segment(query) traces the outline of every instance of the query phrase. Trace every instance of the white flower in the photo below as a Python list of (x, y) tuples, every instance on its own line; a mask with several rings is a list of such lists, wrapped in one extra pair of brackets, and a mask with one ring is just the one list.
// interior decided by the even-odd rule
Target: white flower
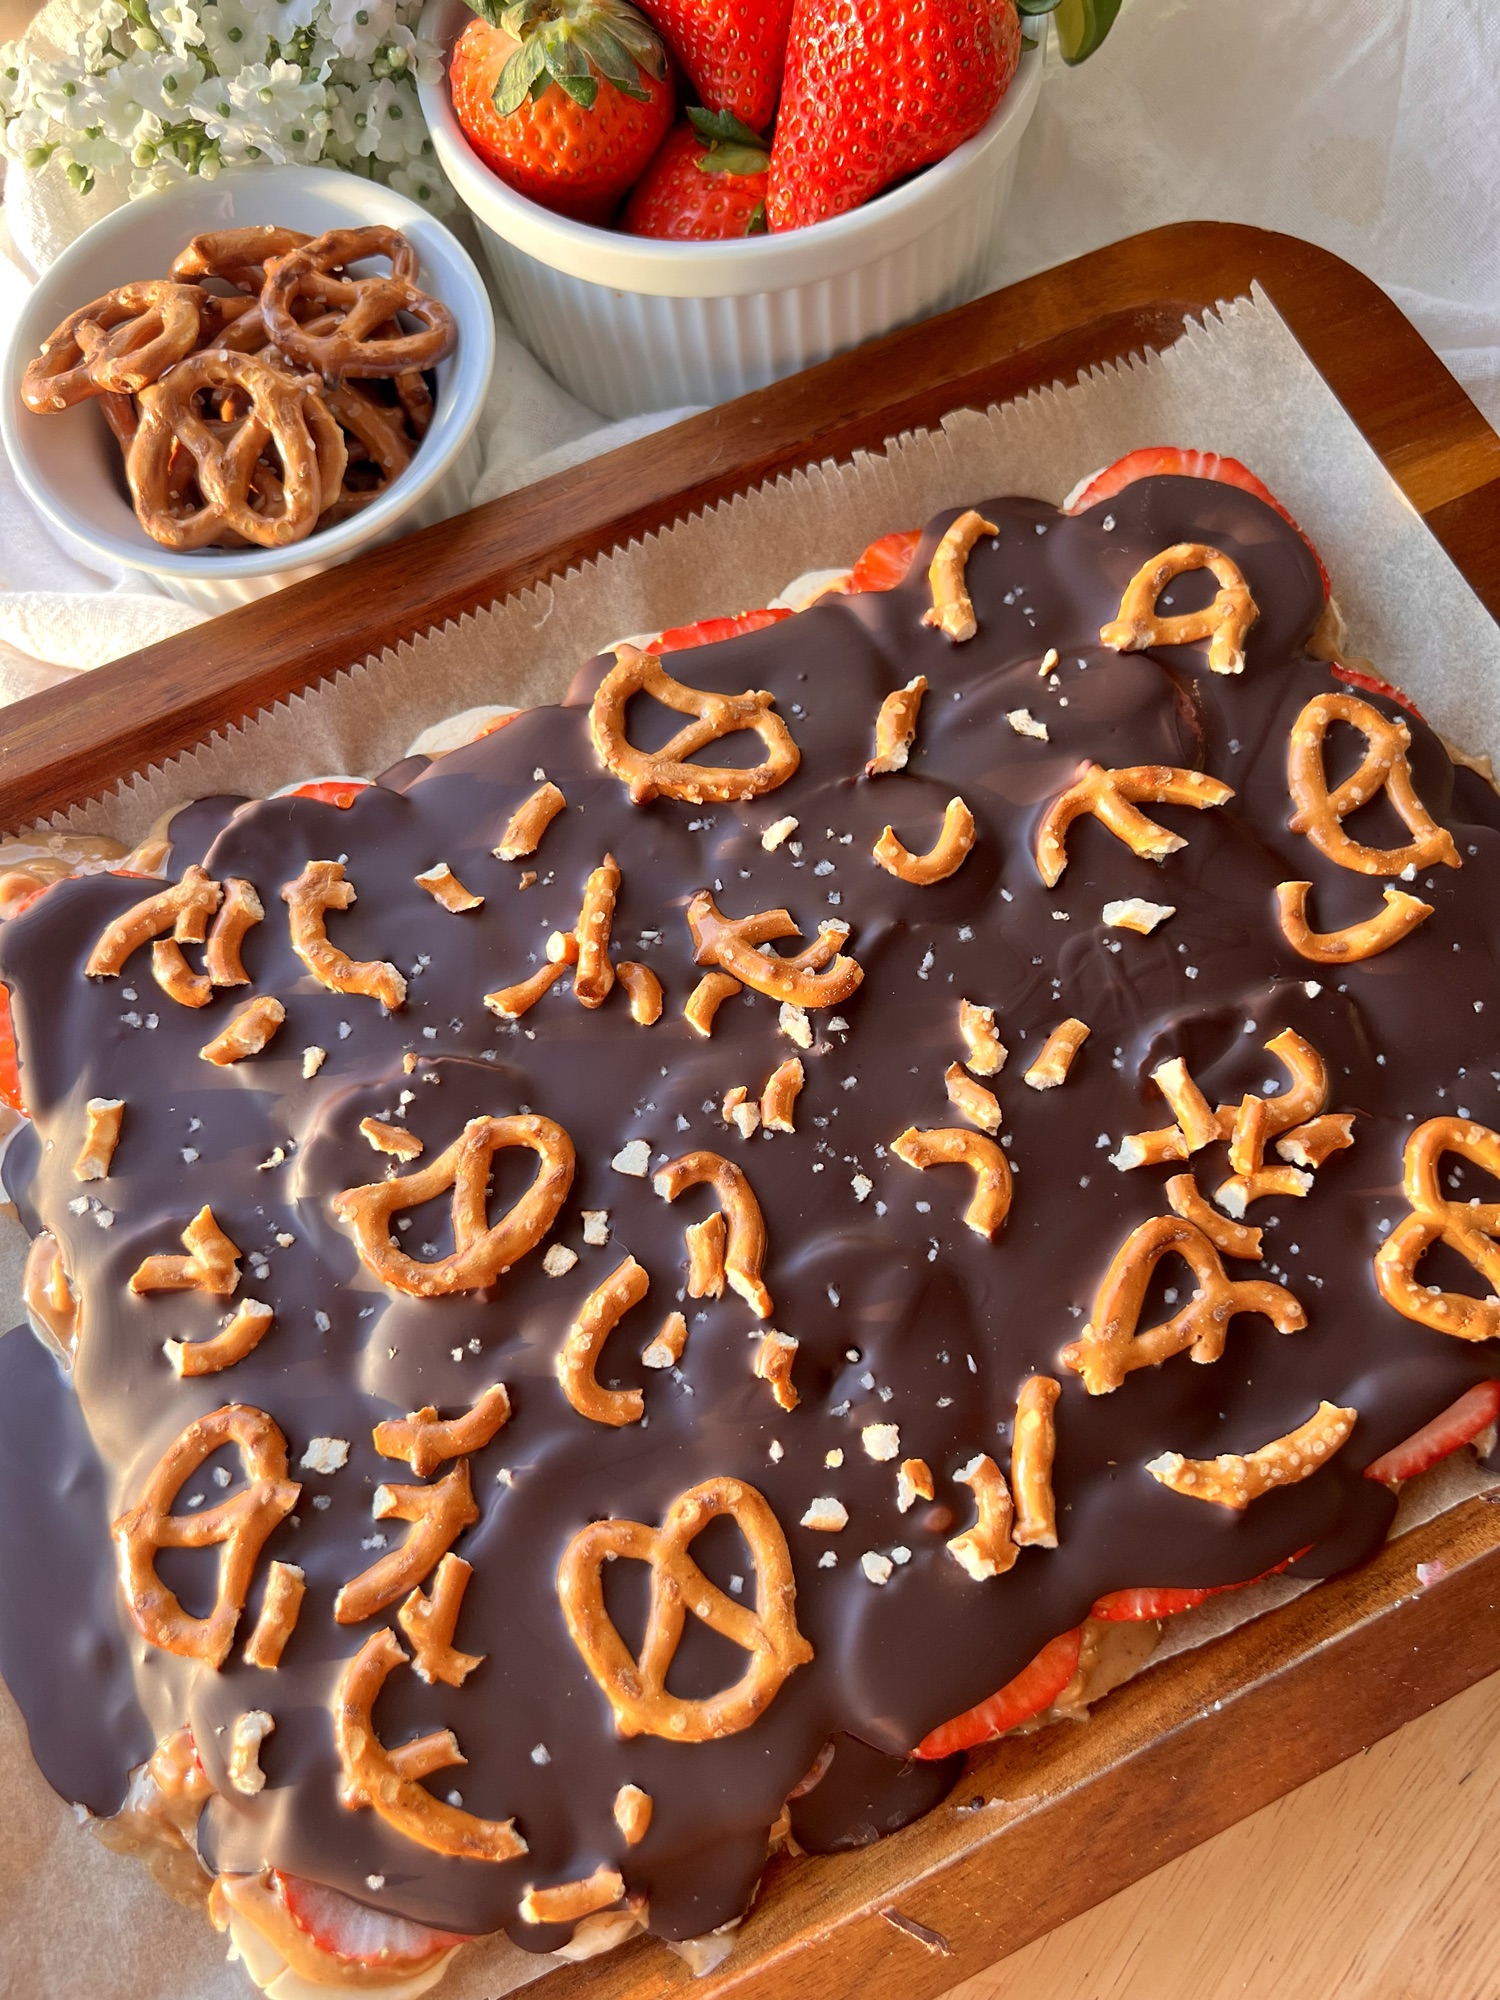
[(329, 0), (328, 11), (330, 37), (342, 57), (363, 64), (368, 64), (385, 39), (397, 25), (397, 9), (394, 0)]
[(84, 62), (89, 70), (96, 71), (113, 58), (111, 53), (112, 39), (118, 30), (123, 29), (128, 19), (126, 9), (115, 0), (100, 0), (91, 12), (84, 28), (82, 46)]
[(90, 116), (87, 82), (65, 66), (37, 60), (30, 67), (28, 98), (30, 108), (64, 131), (81, 131), (96, 121)]
[(87, 80), (87, 124), (97, 126), (127, 149), (143, 141), (154, 143), (160, 136), (161, 124), (181, 118), (203, 78), (203, 70), (197, 61), (176, 59), (164, 52), (139, 53)]
[(153, 15), (153, 21), (164, 44), (175, 57), (189, 56), (193, 48), (204, 41), (204, 34), (194, 7), (186, 0), (168, 0), (168, 4), (158, 6)]
[(454, 208), (454, 196), (450, 185), (435, 163), (418, 161), (405, 168), (394, 168), (388, 176), (388, 185), (439, 216), (447, 215)]
[(69, 160), (86, 168), (93, 174), (108, 172), (127, 163), (128, 153), (115, 139), (101, 132), (76, 135), (67, 142), (65, 150)]
[(132, 199), (169, 188), (190, 177), (190, 171), (187, 166), (172, 157), (164, 155), (159, 157), (147, 168), (137, 169), (132, 173), (130, 192)]
[(202, 11), (200, 16), (206, 50), (221, 75), (232, 76), (245, 66), (264, 62), (269, 52), (269, 34), (264, 17), (265, 8), (253, 8), (240, 0), (213, 0)]
[(362, 157), (374, 157), (386, 165), (397, 166), (422, 157), (421, 148), (427, 136), (414, 86), (405, 80), (382, 78), (359, 94), (366, 123), (360, 131), (357, 146)]
[(428, 82), (439, 81), (442, 74), (442, 50), (437, 44), (419, 40), (407, 26), (397, 26), (391, 31), (381, 52), (394, 74), (413, 74)]
[(222, 134), (209, 124), (210, 136), (223, 138), (225, 158), (233, 157), (252, 147), (274, 163), (315, 160), (319, 156), (328, 120), (323, 85), (304, 82), (298, 66), (279, 59), (271, 65), (250, 65), (233, 78), (217, 80), (226, 84), (232, 111)]
[(273, 0), (273, 5), (261, 7), (261, 17), (265, 19), (272, 37), (284, 46), (295, 35), (310, 26), (319, 8), (320, 0)]

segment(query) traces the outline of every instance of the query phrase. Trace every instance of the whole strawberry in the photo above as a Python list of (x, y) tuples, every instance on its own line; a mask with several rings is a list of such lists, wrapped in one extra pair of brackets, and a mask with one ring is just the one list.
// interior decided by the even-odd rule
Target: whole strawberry
[(664, 44), (644, 16), (623, 0), (468, 0), (478, 16), (459, 38), (450, 61), (449, 86), (456, 115), (473, 149), (503, 181), (541, 205), (584, 222), (606, 223), (654, 154), (673, 120), (674, 96)]
[(766, 230), (765, 198), (769, 155), (766, 143), (728, 112), (709, 112), (693, 106), (669, 135), (631, 195), (619, 225), (627, 233), (650, 237), (705, 240), (743, 237)]
[(662, 31), (706, 108), (728, 111), (755, 132), (769, 129), (781, 86), (794, 0), (641, 0), (646, 12)]
[(858, 207), (893, 181), (944, 157), (985, 124), (1016, 73), (1022, 34), (1014, 0), (794, 0), (786, 67), (768, 184), (767, 213), (772, 231), (800, 228)]

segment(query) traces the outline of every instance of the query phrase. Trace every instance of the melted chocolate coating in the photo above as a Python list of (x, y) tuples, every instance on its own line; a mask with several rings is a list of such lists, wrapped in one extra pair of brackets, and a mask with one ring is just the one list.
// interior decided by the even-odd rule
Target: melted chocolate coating
[[(42, 1698), (43, 1669), (82, 1698), (123, 1635), (151, 1738), (189, 1720), (215, 1785), (203, 1837), (219, 1868), (283, 1867), (428, 1923), (552, 1948), (565, 1933), (515, 1920), (522, 1889), (617, 1865), (664, 1936), (700, 1935), (743, 1909), (764, 1863), (766, 1829), (832, 1735), (899, 1760), (933, 1727), (992, 1693), (1109, 1589), (1243, 1580), (1312, 1545), (1298, 1573), (1328, 1574), (1379, 1546), (1394, 1503), (1361, 1469), (1496, 1369), (1490, 1352), (1409, 1323), (1379, 1299), (1370, 1261), (1403, 1201), (1401, 1151), (1414, 1122), (1449, 1110), (1500, 1125), (1494, 1054), (1500, 802), (1412, 722), (1415, 786), (1464, 859), (1413, 884), (1436, 914), (1391, 952), (1336, 971), (1299, 960), (1276, 925), (1275, 884), (1310, 878), (1315, 923), (1329, 930), (1380, 908), (1380, 882), (1337, 869), (1288, 828), (1288, 728), (1330, 672), (1303, 650), (1323, 601), (1309, 549), (1269, 507), (1232, 487), (1157, 477), (1072, 520), (1024, 499), (989, 504), (1000, 530), (968, 562), (979, 636), (959, 647), (921, 625), (935, 521), (907, 583), (668, 661), (693, 686), (771, 689), (803, 755), (789, 783), (743, 806), (633, 805), (590, 747), (587, 703), (608, 662), (591, 663), (568, 702), (361, 793), (350, 809), (286, 798), (192, 819), (210, 873), (250, 877), (268, 910), (243, 947), (256, 992), (279, 996), (289, 1018), (265, 1054), (219, 1071), (197, 1057), (249, 990), (188, 1011), (155, 989), (144, 950), (113, 980), (84, 978), (87, 951), (142, 885), (106, 875), (59, 884), (0, 936), (36, 1140), (12, 1151), (10, 1185), (61, 1244), (84, 1307), (74, 1385), (110, 1516), (124, 1509), (185, 1424), (231, 1399), (269, 1411), (298, 1461), (311, 1437), (347, 1439), (348, 1465), (303, 1479), (301, 1504), (269, 1541), (238, 1636), (248, 1635), (271, 1555), (303, 1566), (309, 1594), (279, 1669), (200, 1668), (142, 1643), (106, 1586), (113, 1566), (96, 1507), (68, 1516), (77, 1452), (10, 1454), (0, 1499), (27, 1527), (6, 1546), (22, 1603), (67, 1563), (81, 1638), (23, 1618), (6, 1633), (6, 1663), (47, 1771), (76, 1797), (113, 1799), (145, 1741), (133, 1705), (114, 1699), (66, 1760), (52, 1742), (76, 1706)], [(1117, 1173), (1105, 1157), (1124, 1133), (1171, 1122), (1150, 1070), (1180, 1053), (1212, 1104), (1286, 1086), (1264, 1043), (1290, 1025), (1320, 1050), (1357, 1142), (1320, 1169), (1310, 1197), (1256, 1203), (1268, 1257), (1230, 1272), (1287, 1283), (1310, 1321), (1292, 1336), (1240, 1315), (1214, 1367), (1180, 1356), (1095, 1398), (1058, 1364), (1127, 1232), (1165, 1207), (1166, 1168)], [(724, 1473), (765, 1494), (791, 1546), (800, 1628), (816, 1650), (749, 1729), (703, 1745), (621, 1737), (560, 1616), (554, 1576), (571, 1536), (600, 1515), (656, 1523), (677, 1494)], [(342, 1666), (375, 1627), (334, 1624), (335, 1591), (374, 1559), (373, 1487), (415, 1476), (373, 1451), (372, 1426), (429, 1401), (451, 1416), (500, 1379), (515, 1414), (471, 1465), (481, 1519), (455, 1546), (474, 1567), (455, 1642), (486, 1660), (457, 1691), (394, 1674), (376, 1717), (386, 1744), (451, 1725), (469, 1762), (428, 1782), (480, 1815), (515, 1818), (531, 1852), (505, 1866), (438, 1857), (338, 1800), (330, 1705)], [(423, 1301), (390, 1293), (363, 1268), (331, 1197), (387, 1170), (356, 1130), (365, 1114), (401, 1115), (434, 1157), (474, 1114), (540, 1110), (572, 1134), (578, 1174), (551, 1237), (580, 1253), (572, 1271), (549, 1278), (538, 1247), (484, 1293)], [(683, 907), (704, 886), (732, 916), (785, 904), (810, 938), (822, 917), (846, 918), (865, 984), (816, 1030), (793, 1134), (742, 1141), (718, 1109), (730, 1085), (760, 1086), (790, 1050), (772, 1001), (745, 994), (698, 1040), (680, 1010), (698, 976)], [(703, 1146), (741, 1163), (766, 1215), (772, 1323), (796, 1337), (800, 1408), (784, 1414), (750, 1372), (757, 1324), (738, 1297), (682, 1302), (691, 1332), (678, 1370), (643, 1371), (637, 1357), (682, 1296), (685, 1225), (710, 1211), (707, 1189), (668, 1204), (609, 1163), (638, 1137), (658, 1163)], [(978, 1584), (944, 1550), (973, 1503), (952, 1475), (980, 1450), (1006, 1462), (1018, 1388), (1034, 1370), (1062, 1377), (1055, 1479), (1061, 1542)], [(1116, 656), (1096, 639), (1140, 563), (1179, 540), (1211, 541), (1241, 564), (1259, 608), (1242, 677), (1210, 676), (1201, 645)], [(887, 1151), (904, 1127), (961, 1124), (943, 1091), (963, 997), (993, 1006), (1011, 1061), (997, 1080), (1016, 1198), (993, 1244), (962, 1225), (972, 1183), (961, 1168), (914, 1172)], [(1084, 818), (1053, 892), (1032, 861), (1035, 823), (1085, 759), (1205, 767), (1236, 788), (1220, 810), (1149, 809), (1189, 843), (1157, 867)], [(480, 996), (532, 973), (607, 850), (623, 871), (613, 947), (658, 971), (668, 1002), (657, 1027), (636, 1026), (621, 992), (590, 1013), (561, 981), (518, 1025), (494, 1021)], [(271, 1333), (226, 1375), (179, 1382), (161, 1342), (206, 1338), (224, 1307), (201, 1293), (129, 1294), (126, 1279), (206, 1202), (246, 1257), (241, 1293), (276, 1308)], [(1234, 1514), (1163, 1489), (1143, 1468), (1158, 1452), (1248, 1451), (1302, 1423), (1321, 1398), (1359, 1408), (1352, 1441), (1313, 1477)], [(328, 932), (353, 957), (393, 958), (411, 977), (403, 1012), (321, 990), (292, 955), (280, 889), (311, 859), (345, 857), (359, 900)], [(629, 1251), (652, 1289), (608, 1340), (600, 1380), (645, 1389), (646, 1422), (605, 1430), (563, 1400), (554, 1361), (573, 1313)], [(846, 1754), (849, 1782), (800, 1803), (825, 1846), (929, 1805), (948, 1777), (881, 1784)], [(957, 792), (978, 820), (977, 846), (954, 876), (926, 889), (897, 882), (869, 859), (886, 821), (918, 852)], [(865, 781), (879, 701), (920, 671), (931, 680), (908, 770)], [(669, 1685), (702, 1696), (739, 1678), (746, 1656), (690, 1618)], [(569, 802), (526, 863), (502, 864), (489, 851), (543, 770)], [(860, 1429), (880, 1422), (935, 1470), (939, 1507), (897, 1512), (895, 1466), (865, 1456)], [(125, 1126), (107, 1183), (71, 1179), (87, 1097), (124, 1096)], [(227, 1726), (253, 1706), (275, 1715), (256, 1799), (226, 1789)], [(1034, 1093), (1021, 1078), (1052, 1026), (1071, 1013), (1093, 1030), (1063, 1088)], [(754, 1598), (749, 1550), (719, 1521), (692, 1550), (721, 1588)], [(198, 1614), (211, 1602), (217, 1550), (160, 1557), (160, 1573)], [(609, 1607), (632, 1645), (644, 1624), (647, 1571), (620, 1560), (607, 1574)], [(453, 1248), (446, 1196), (411, 1214), (398, 1242), (425, 1259)], [(34, 1363), (2, 1404), (5, 1429), (59, 1422)], [(1140, 895), (1178, 912), (1148, 938), (1102, 926), (1103, 903)], [(442, 910), (412, 879), (441, 860), (487, 902), (463, 916)], [(645, 1841), (627, 1848), (610, 1809), (627, 1781), (656, 1802)], [(496, 1157), (492, 1217), (530, 1181), (530, 1153)], [(1383, 798), (1350, 819), (1356, 838), (1405, 838)], [(681, 720), (637, 700), (633, 740), (661, 744)], [(822, 1494), (850, 1510), (840, 1536), (798, 1525)], [(1474, 1292), (1474, 1273), (1440, 1249), (1423, 1277)], [(861, 1553), (910, 1550), (883, 1588), (865, 1578)], [(1047, 743), (1015, 734), (1004, 718), (1023, 705), (1048, 725)], [(582, 1210), (609, 1210), (609, 1246), (583, 1244)], [(1207, 601), (1202, 574), (1168, 587), (1173, 610)], [(1192, 1162), (1206, 1192), (1228, 1171), (1218, 1145)], [(1330, 778), (1354, 768), (1356, 737), (1330, 737)], [(765, 853), (760, 832), (792, 813), (796, 842)], [(1166, 1265), (1141, 1323), (1170, 1311)], [(702, 760), (756, 762), (745, 738)], [(299, 1058), (314, 1043), (329, 1057), (307, 1082)], [(183, 1492), (218, 1499), (208, 1466)], [(1480, 1177), (1449, 1162), (1461, 1199)]]

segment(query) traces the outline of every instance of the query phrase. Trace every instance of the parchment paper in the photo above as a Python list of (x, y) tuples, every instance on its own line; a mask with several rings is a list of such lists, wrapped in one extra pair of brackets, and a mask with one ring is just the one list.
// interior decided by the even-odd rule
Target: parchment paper
[[(307, 776), (378, 773), (428, 724), (480, 702), (535, 703), (559, 699), (578, 665), (616, 637), (765, 604), (801, 571), (847, 564), (879, 533), (920, 524), (939, 509), (1013, 491), (1059, 501), (1080, 477), (1135, 447), (1171, 441), (1242, 458), (1319, 543), (1348, 623), (1350, 648), (1412, 693), (1445, 737), (1500, 755), (1500, 631), (1382, 468), (1262, 293), (1186, 324), (1176, 345), (984, 412), (960, 411), (932, 430), (888, 441), (885, 451), (787, 476), (518, 596), (356, 664), (333, 680), (50, 822), (133, 841), (176, 806), (217, 791), (262, 795)], [(110, 1854), (80, 1828), (33, 1768), (13, 1703), (0, 1693), (0, 1996), (50, 2000), (246, 2000), (251, 1988), (200, 1916), (171, 1906), (137, 1864)], [(493, 2000), (551, 1967), (501, 1942), (464, 1956), (442, 1989), (443, 2000)], [(1305, 1587), (1275, 1580), (1170, 1621), (1158, 1659), (1215, 1636)], [(1466, 1460), (1408, 1488), (1398, 1533), (1498, 1481)], [(0, 1295), (12, 1303), (3, 1325), (18, 1322), (19, 1225), (0, 1221)]]

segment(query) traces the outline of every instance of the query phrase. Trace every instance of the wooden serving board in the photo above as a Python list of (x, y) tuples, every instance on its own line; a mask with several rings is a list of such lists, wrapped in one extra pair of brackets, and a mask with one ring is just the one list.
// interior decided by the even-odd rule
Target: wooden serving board
[[(1260, 284), (1395, 480), (1490, 610), (1500, 618), (1500, 440), (1404, 317), (1372, 283), (1328, 253), (1289, 237), (1228, 225), (1190, 222), (1133, 237), (481, 508), (6, 710), (0, 730), (0, 829), (18, 828), (254, 714), (367, 656), (791, 469), (850, 454), (966, 406), (984, 407), (1179, 336), (1184, 318)], [(702, 1982), (653, 1941), (547, 1975), (545, 2000), (650, 2000), (689, 1988), (703, 2000), (923, 2000), (1049, 1930), (1500, 1667), (1500, 1506), (1475, 1498), (1385, 1549), (1375, 1560), (1205, 1647), (1154, 1668), (1105, 1700), (1085, 1727), (1065, 1725), (982, 1752), (949, 1803), (895, 1837), (850, 1855), (776, 1863), (728, 1962)], [(1443, 1572), (1420, 1589), (1418, 1562)]]

